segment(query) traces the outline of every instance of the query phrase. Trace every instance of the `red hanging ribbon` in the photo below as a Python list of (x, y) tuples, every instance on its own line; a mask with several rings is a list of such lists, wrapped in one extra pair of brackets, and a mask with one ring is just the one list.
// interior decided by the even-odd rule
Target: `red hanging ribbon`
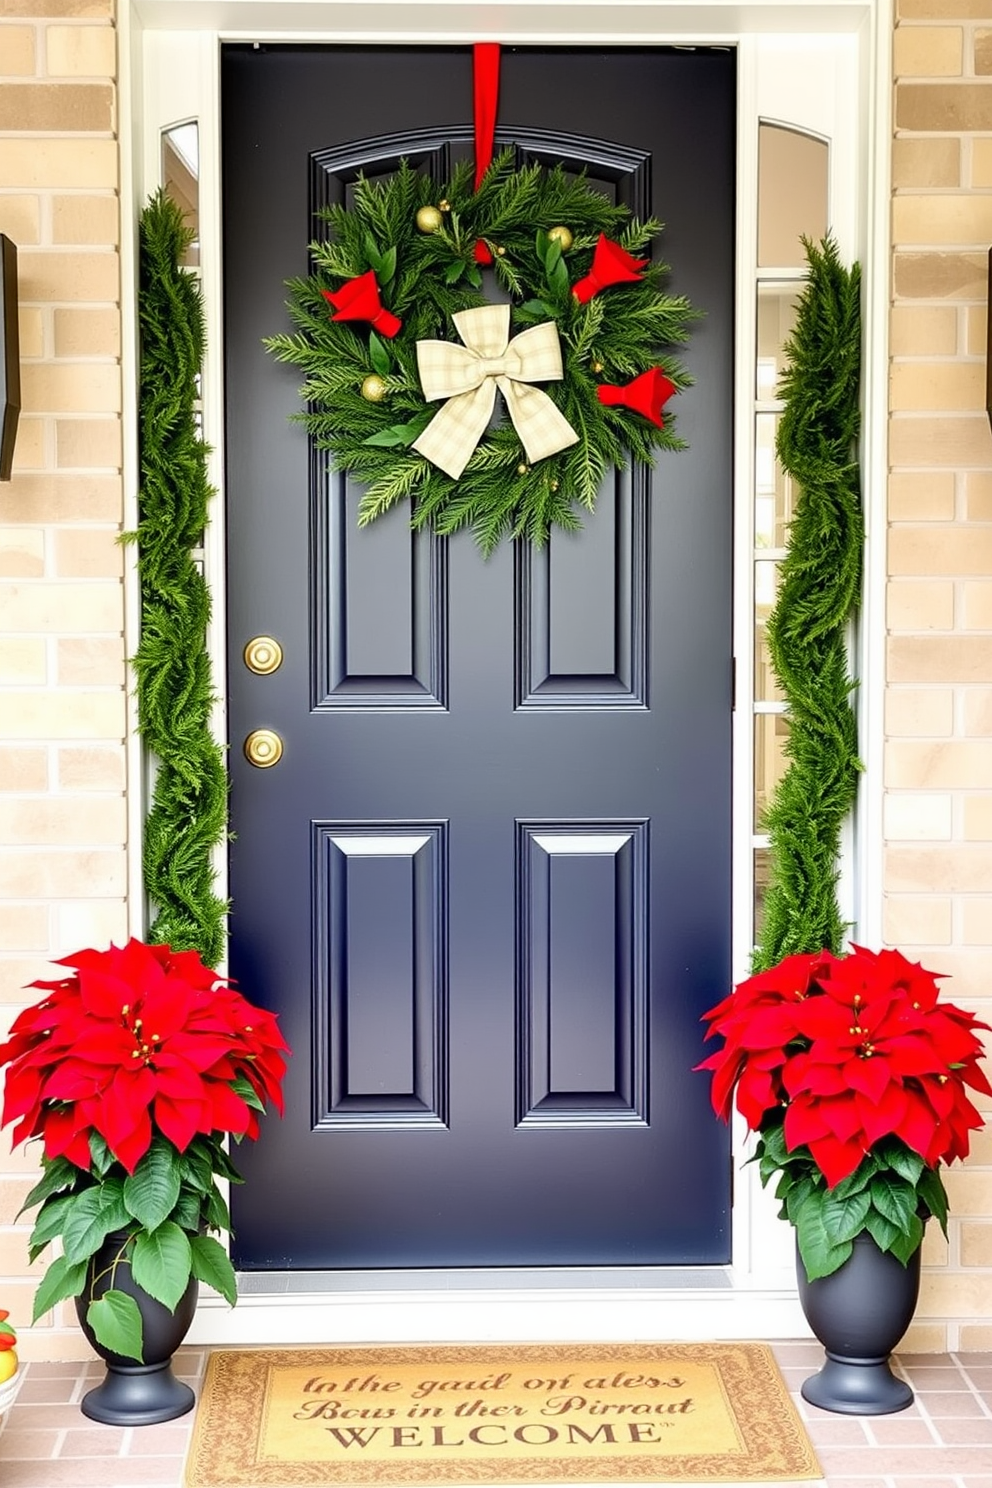
[[(477, 191), (492, 160), (495, 123), (497, 114), (500, 66), (500, 45), (496, 43), (477, 43), (473, 49), (473, 78), (475, 146), (475, 190)], [(475, 262), (485, 265), (492, 263), (492, 253), (480, 238), (475, 245)]]
[(636, 259), (618, 244), (609, 240), (601, 233), (597, 242), (590, 272), (573, 286), (572, 292), (581, 303), (585, 303), (606, 287), (614, 284), (639, 281), (642, 277), (641, 271), (649, 264), (650, 259)]
[(373, 328), (389, 339), (394, 337), (401, 328), (402, 321), (381, 304), (378, 284), (373, 269), (348, 281), (336, 291), (321, 290), (322, 294), (337, 311), (331, 318), (335, 321), (360, 320), (369, 322)]
[(662, 412), (663, 406), (676, 391), (675, 386), (659, 367), (646, 370), (626, 386), (602, 385), (597, 388), (597, 398), (604, 406), (623, 406), (637, 412), (660, 428), (664, 427)]
[(474, 46), (474, 112), (476, 167), (475, 174), (475, 189), (477, 190), (492, 160), (494, 134), (497, 111), (500, 63), (500, 45), (496, 43), (479, 43)]

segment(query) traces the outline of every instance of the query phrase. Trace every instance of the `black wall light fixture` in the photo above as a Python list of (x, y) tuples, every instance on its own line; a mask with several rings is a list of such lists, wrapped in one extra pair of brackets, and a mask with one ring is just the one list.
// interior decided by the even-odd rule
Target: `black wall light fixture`
[(0, 480), (7, 481), (11, 479), (15, 439), (21, 404), (17, 287), (17, 250), (13, 242), (0, 232)]

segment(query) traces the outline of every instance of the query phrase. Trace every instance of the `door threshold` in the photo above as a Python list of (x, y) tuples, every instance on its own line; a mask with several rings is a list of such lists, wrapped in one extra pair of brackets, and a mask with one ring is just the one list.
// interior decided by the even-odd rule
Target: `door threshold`
[(281, 1296), (309, 1294), (391, 1292), (413, 1293), (442, 1292), (650, 1290), (654, 1291), (731, 1290), (733, 1285), (728, 1267), (541, 1267), (350, 1270), (255, 1271), (238, 1273), (238, 1291), (241, 1296)]
[(210, 1289), (203, 1288), (189, 1341), (210, 1346), (338, 1346), (383, 1343), (461, 1343), (671, 1339), (794, 1338), (809, 1334), (796, 1295), (794, 1270), (756, 1285), (756, 1278), (736, 1278), (731, 1267), (584, 1267), (250, 1272), (238, 1276), (239, 1305), (233, 1311)]

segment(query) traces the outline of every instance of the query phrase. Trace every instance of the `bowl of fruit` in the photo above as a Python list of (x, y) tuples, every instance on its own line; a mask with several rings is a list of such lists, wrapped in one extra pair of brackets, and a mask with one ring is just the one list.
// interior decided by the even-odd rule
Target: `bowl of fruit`
[(17, 1393), (21, 1379), (16, 1348), (17, 1339), (14, 1330), (7, 1320), (9, 1315), (7, 1311), (0, 1309), (0, 1417), (11, 1406)]

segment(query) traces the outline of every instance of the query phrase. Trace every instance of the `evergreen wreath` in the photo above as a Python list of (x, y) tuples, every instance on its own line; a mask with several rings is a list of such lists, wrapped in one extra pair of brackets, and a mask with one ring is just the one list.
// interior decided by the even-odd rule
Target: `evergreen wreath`
[(213, 849), (224, 839), (227, 825), (227, 785), (222, 751), (211, 731), (210, 718), (214, 695), (206, 638), (211, 603), (207, 584), (190, 551), (202, 544), (211, 489), (207, 474), (207, 450), (196, 424), (197, 381), (206, 343), (200, 281), (180, 266), (192, 236), (178, 207), (160, 190), (142, 211), (139, 224), (140, 426), (138, 529), (126, 536), (137, 543), (141, 598), (141, 635), (132, 664), (136, 673), (139, 731), (155, 761), (153, 799), (145, 824), (143, 862), (145, 888), (156, 914), (147, 938), (179, 950), (196, 949), (208, 965), (216, 964), (223, 954), (226, 905), (214, 892)]
[(836, 897), (841, 827), (856, 798), (859, 770), (856, 718), (849, 699), (854, 685), (848, 666), (846, 632), (860, 598), (864, 533), (857, 454), (861, 354), (860, 267), (843, 268), (835, 242), (827, 237), (819, 247), (804, 239), (810, 275), (798, 305), (795, 327), (784, 348), (788, 363), (779, 387), (786, 406), (779, 425), (776, 446), (780, 462), (798, 489), (776, 604), (768, 621), (767, 636), (772, 667), (788, 705), (789, 734), (783, 750), (790, 761), (763, 818), (771, 840), (771, 874), (755, 970), (769, 969), (787, 955), (841, 950), (846, 927)]
[[(507, 534), (543, 544), (552, 525), (574, 530), (582, 525), (576, 508), (592, 511), (604, 472), (633, 460), (653, 465), (655, 450), (685, 448), (660, 410), (665, 399), (692, 381), (668, 349), (686, 340), (694, 312), (687, 299), (663, 291), (667, 265), (633, 256), (647, 249), (662, 229), (655, 219), (642, 222), (560, 167), (516, 167), (511, 150), (496, 157), (475, 192), (471, 165), (465, 162), (443, 186), (404, 163), (389, 178), (356, 181), (352, 208), (337, 204), (321, 210), (329, 235), (310, 245), (312, 274), (288, 281), (290, 318), (297, 330), (265, 339), (274, 357), (303, 369), (305, 411), (294, 415), (334, 463), (364, 485), (358, 524), (367, 525), (406, 497), (412, 502), (411, 524), (448, 534), (468, 525), (486, 554)], [(487, 304), (480, 262), (492, 262), (496, 286), (512, 302), (512, 335), (550, 321), (558, 330), (563, 376), (542, 388), (576, 435), (569, 447), (529, 463), (514, 425), (507, 418), (485, 430), (459, 478), (454, 478), (414, 448), (440, 406), (424, 400), (416, 344), (436, 337), (459, 345), (454, 315)], [(607, 261), (607, 277), (596, 287), (587, 276)], [(583, 279), (589, 297), (583, 302), (573, 291)]]

